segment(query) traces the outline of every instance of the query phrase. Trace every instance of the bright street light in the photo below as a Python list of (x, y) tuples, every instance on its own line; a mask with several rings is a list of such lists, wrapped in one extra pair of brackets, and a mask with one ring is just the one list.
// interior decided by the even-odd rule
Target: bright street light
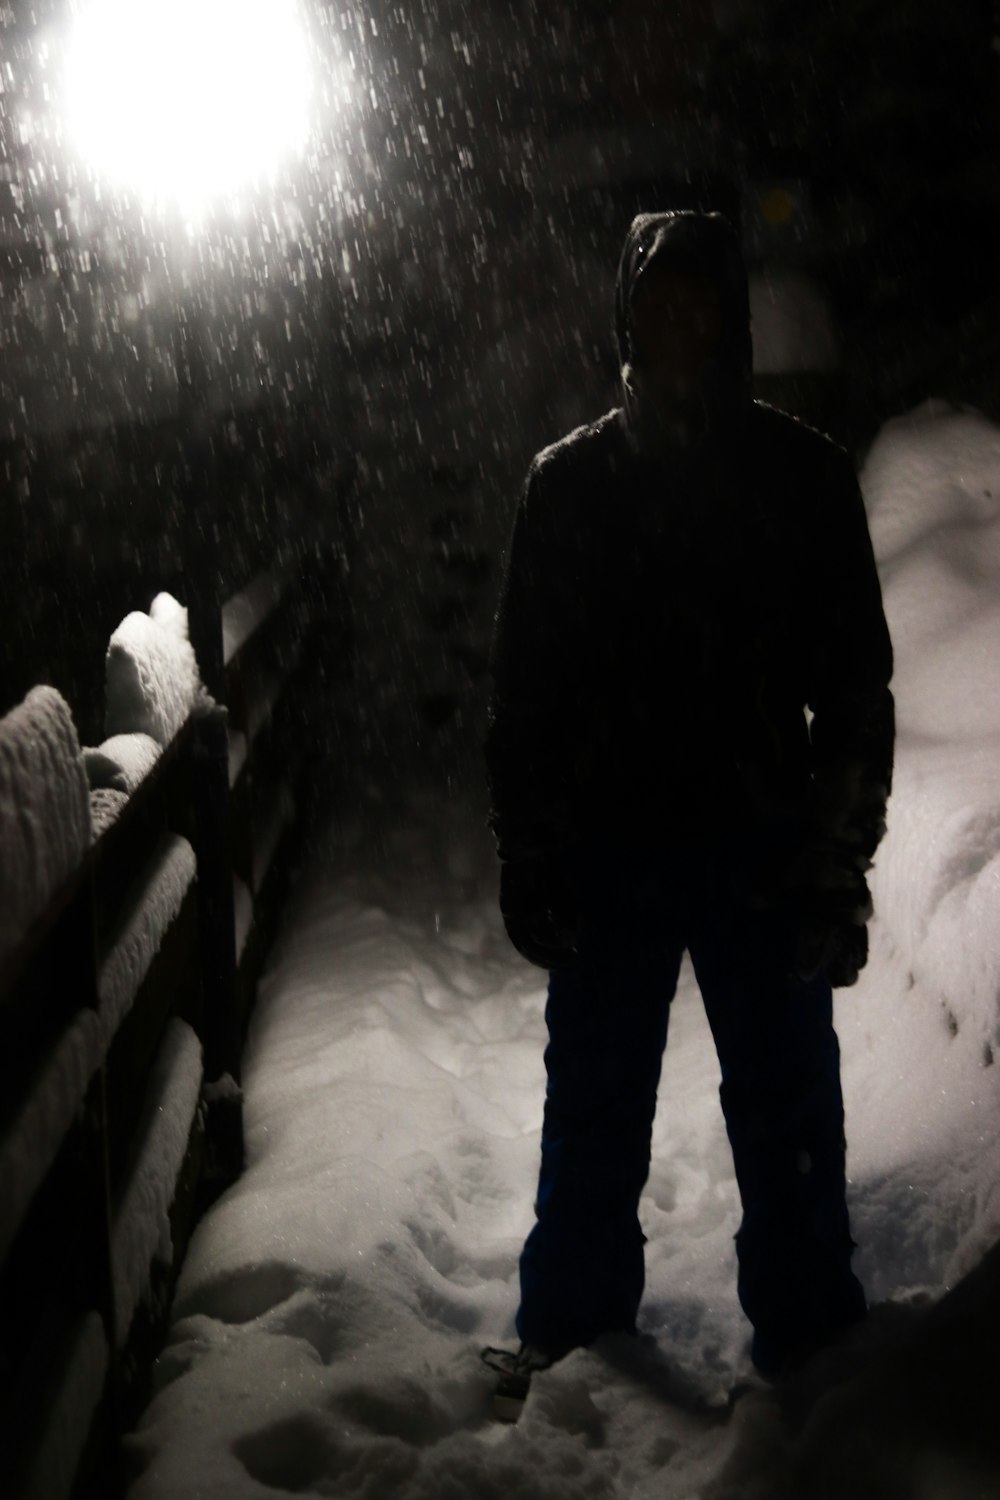
[(173, 203), (189, 216), (198, 217), (211, 203), (273, 176), (280, 164), (304, 148), (309, 130), (310, 59), (305, 31), (294, 0), (81, 0), (68, 40), (64, 79), (64, 117), (69, 145), (97, 177), (148, 202)]

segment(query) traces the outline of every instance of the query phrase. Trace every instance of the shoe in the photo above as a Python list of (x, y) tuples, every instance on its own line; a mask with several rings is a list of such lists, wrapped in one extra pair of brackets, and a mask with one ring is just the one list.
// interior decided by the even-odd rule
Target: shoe
[(494, 1412), (499, 1420), (513, 1423), (518, 1421), (529, 1392), (532, 1375), (551, 1367), (557, 1357), (536, 1346), (522, 1341), (517, 1351), (493, 1347), (483, 1348), (480, 1356), (484, 1364), (499, 1375), (493, 1397)]

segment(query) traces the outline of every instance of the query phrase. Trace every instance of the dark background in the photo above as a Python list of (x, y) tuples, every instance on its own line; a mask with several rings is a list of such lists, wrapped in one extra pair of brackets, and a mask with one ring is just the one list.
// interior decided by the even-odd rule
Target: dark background
[(61, 0), (33, 6), (0, 7), (0, 487), (0, 594), (4, 608), (0, 713), (37, 681), (52, 681), (69, 697), (84, 741), (99, 740), (104, 644), (119, 619), (167, 586), (181, 598), (209, 586), (223, 598), (263, 564), (307, 559), (352, 636), (331, 633), (331, 699), (315, 705), (316, 730), (382, 784), (408, 758), (449, 766), (481, 738), (489, 635), (512, 504), (533, 452), (617, 401), (609, 315), (617, 255), (631, 215), (642, 208), (720, 207), (738, 221), (753, 271), (804, 276), (826, 301), (837, 334), (837, 367), (762, 373), (757, 391), (828, 429), (860, 459), (881, 422), (933, 396), (1000, 415), (996, 266), (1000, 249), (1000, 69), (991, 6), (971, 0), (691, 0), (558, 4), (377, 1), (355, 9), (304, 1), (320, 85), (317, 130), (307, 158), (237, 219), (220, 213), (193, 235), (91, 184), (67, 162), (48, 124), (46, 43), (66, 21)]

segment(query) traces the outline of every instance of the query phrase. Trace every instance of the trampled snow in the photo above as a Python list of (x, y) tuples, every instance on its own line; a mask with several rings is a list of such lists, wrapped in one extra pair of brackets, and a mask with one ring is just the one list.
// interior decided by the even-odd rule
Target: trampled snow
[(1000, 1235), (1000, 1070), (992, 1062), (998, 1039), (1000, 725), (993, 648), (1000, 563), (1000, 433), (976, 415), (929, 406), (884, 429), (863, 474), (897, 655), (898, 757), (888, 834), (877, 861), (871, 962), (856, 988), (838, 994), (857, 1267), (877, 1308), (858, 1338), (804, 1372), (781, 1399), (748, 1382), (747, 1329), (735, 1297), (736, 1187), (717, 1098), (718, 1065), (689, 967), (675, 999), (642, 1220), (649, 1244), (640, 1338), (603, 1340), (538, 1377), (517, 1428), (494, 1424), (477, 1347), (513, 1338), (517, 1253), (531, 1223), (543, 1095), (544, 979), (508, 948), (496, 909), (495, 871), (475, 801), (413, 792), (384, 807), (378, 840), (361, 823), (333, 827), (328, 852), (301, 885), (260, 991), (244, 1067), (248, 1170), (197, 1228), (182, 1276), (155, 1398), (130, 1443), (146, 1463), (131, 1500), (295, 1494), (433, 1500), (623, 1497), (633, 1500), (967, 1500), (1000, 1492), (1000, 1465), (988, 1373), (1000, 1332), (1000, 1288), (993, 1260), (927, 1312)]

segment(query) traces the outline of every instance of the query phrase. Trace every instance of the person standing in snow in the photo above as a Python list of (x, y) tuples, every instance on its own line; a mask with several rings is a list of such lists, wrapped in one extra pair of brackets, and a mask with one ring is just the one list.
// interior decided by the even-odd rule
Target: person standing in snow
[(862, 500), (849, 456), (825, 435), (754, 399), (747, 272), (733, 228), (719, 213), (641, 213), (626, 234), (614, 294), (623, 404), (540, 452), (531, 463), (516, 514), (495, 630), (486, 754), (504, 923), (515, 948), (549, 972), (547, 1082), (535, 1222), (522, 1251), (517, 1326), (526, 1367), (543, 1365), (611, 1330), (634, 1330), (645, 1274), (639, 1217), (669, 1011), (684, 950), (690, 953), (721, 1064), (721, 1097), (741, 1198), (737, 1291), (753, 1329), (751, 1360), (766, 1378), (785, 1372), (865, 1314), (846, 1208), (844, 1119), (831, 988), (854, 983), (867, 957), (868, 869), (883, 830), (893, 754), (892, 653)]

